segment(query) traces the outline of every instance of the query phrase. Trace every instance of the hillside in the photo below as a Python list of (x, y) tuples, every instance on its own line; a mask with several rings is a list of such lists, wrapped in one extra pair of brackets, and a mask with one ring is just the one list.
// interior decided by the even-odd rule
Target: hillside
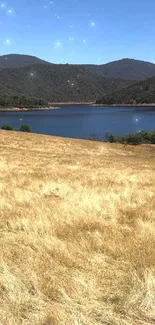
[(151, 78), (149, 78), (143, 81), (139, 82), (136, 83), (127, 87), (114, 91), (109, 94), (97, 99), (96, 103), (99, 104), (144, 104), (142, 103), (151, 104), (155, 103), (155, 77)]
[[(119, 78), (131, 80), (142, 80), (149, 77), (155, 76), (155, 64), (148, 62), (138, 60), (130, 59), (124, 59), (108, 63), (106, 64), (99, 65), (89, 64), (80, 65), (76, 64), (72, 66), (78, 66), (79, 68), (83, 68), (90, 72), (96, 76), (99, 76), (111, 78)], [(18, 68), (23, 67), (27, 65), (37, 64), (41, 64), (45, 63), (48, 64), (53, 64), (32, 56), (28, 55), (10, 54), (0, 56), (0, 68)]]
[(15, 94), (42, 98), (52, 102), (86, 102), (95, 101), (97, 97), (107, 93), (115, 89), (132, 83), (126, 80), (97, 77), (93, 75), (89, 72), (83, 68), (78, 66), (72, 65), (68, 65), (38, 64), (34, 64), (32, 65), (23, 67), (18, 69), (14, 68), (6, 68), (0, 70), (0, 93)]
[(144, 79), (149, 76), (155, 75), (155, 65), (151, 63), (147, 62), (129, 59), (125, 59), (98, 66), (96, 65), (83, 65), (55, 64), (49, 63), (32, 56), (13, 54), (12, 55), (0, 56), (0, 70), (0, 87), (1, 99), (4, 93), (9, 95), (19, 95), (21, 96), (41, 98), (50, 102), (90, 102), (94, 101), (98, 98), (97, 103), (110, 104), (124, 103), (128, 104), (135, 103), (155, 103), (155, 97), (154, 92), (155, 86), (154, 78), (144, 80), (144, 82), (135, 83), (139, 79)]
[(27, 65), (36, 64), (40, 64), (47, 63), (47, 62), (36, 57), (28, 55), (13, 54), (10, 54), (6, 55), (0, 56), (0, 68), (19, 68)]
[(155, 314), (155, 261), (154, 257), (155, 247), (155, 180), (154, 176), (155, 152), (152, 148), (139, 147), (134, 148), (82, 140), (0, 131), (1, 160), (0, 165), (0, 201), (1, 205), (0, 216), (0, 254), (1, 258), (0, 277), (0, 325), (11, 325), (15, 324), (38, 325), (101, 325), (105, 324), (122, 325), (153, 325)]
[(33, 108), (42, 107), (40, 108), (46, 107), (48, 106), (48, 102), (45, 100), (38, 98), (23, 96), (12, 95), (4, 94), (0, 94), (0, 108)]
[(119, 78), (133, 80), (143, 80), (149, 77), (155, 76), (155, 64), (148, 62), (130, 59), (123, 59), (116, 61), (112, 62), (102, 65), (85, 65), (85, 66), (89, 71), (95, 75), (107, 77), (112, 78)]

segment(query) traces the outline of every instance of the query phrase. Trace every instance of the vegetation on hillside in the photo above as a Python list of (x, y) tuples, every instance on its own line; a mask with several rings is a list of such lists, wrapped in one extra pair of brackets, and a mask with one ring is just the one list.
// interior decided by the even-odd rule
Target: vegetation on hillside
[(102, 136), (96, 133), (91, 133), (89, 137), (89, 140), (102, 141), (110, 142), (111, 143), (118, 143), (135, 145), (142, 144), (155, 144), (155, 130), (149, 131), (144, 130), (134, 133), (130, 133), (126, 135), (120, 136), (115, 136), (111, 133), (106, 133), (105, 136)]
[(132, 147), (127, 147), (117, 144), (101, 143), (23, 133), (0, 131), (1, 160), (0, 165), (0, 248), (1, 263), (0, 268), (0, 325), (74, 325), (153, 325), (155, 316), (155, 211), (155, 183), (154, 170), (155, 152), (152, 148)]
[(31, 130), (29, 125), (27, 124), (22, 124), (20, 127), (19, 131), (24, 132), (30, 132)]
[(7, 68), (0, 70), (0, 92), (11, 94), (26, 95), (24, 96), (37, 97), (42, 98), (51, 102), (86, 102), (95, 101), (96, 97), (100, 96), (120, 87), (131, 84), (131, 82), (119, 79), (113, 79), (107, 78), (97, 77), (93, 75), (85, 69), (81, 67), (74, 65), (67, 65), (59, 64), (61, 65), (45, 64), (35, 64), (37, 65), (26, 66), (22, 68), (10, 69)]
[[(19, 131), (24, 132), (30, 132), (31, 130), (29, 125), (27, 124), (22, 124), (19, 129)], [(18, 131), (15, 129), (13, 129), (12, 125), (8, 124), (3, 124), (1, 127), (2, 130), (13, 131)]]
[(97, 99), (96, 103), (99, 104), (105, 104), (109, 105), (114, 104), (133, 104), (133, 105), (146, 103), (147, 104), (154, 104), (155, 102), (155, 77), (151, 77), (153, 78), (149, 78), (144, 81), (138, 82), (126, 87), (121, 88), (123, 89), (116, 90), (102, 97)]
[(126, 144), (131, 144), (135, 145), (142, 144), (155, 144), (155, 130), (149, 131), (141, 130), (143, 131), (141, 131), (134, 133), (130, 133), (126, 135), (117, 137), (113, 137), (115, 136), (111, 134), (109, 136), (109, 141), (112, 142), (116, 142)]
[[(115, 61), (100, 65), (89, 64), (77, 65), (73, 65), (86, 69), (93, 74), (97, 76), (112, 78), (119, 78), (131, 80), (142, 80), (148, 77), (155, 76), (155, 64), (148, 62), (138, 60), (130, 59), (124, 59)], [(44, 63), (49, 65), (49, 64), (53, 65), (53, 64), (45, 61), (33, 56), (27, 55), (11, 54), (0, 56), (0, 68), (18, 68), (23, 67), (27, 65), (40, 64)], [(56, 67), (60, 65), (55, 65)]]
[(143, 79), (149, 76), (155, 75), (155, 65), (150, 63), (136, 60), (126, 59), (121, 60), (98, 66), (96, 65), (82, 65), (60, 64), (52, 64), (43, 61), (35, 57), (22, 55), (9, 55), (0, 57), (0, 66), (4, 68), (0, 70), (0, 92), (12, 95), (22, 95), (28, 97), (42, 98), (50, 102), (89, 102), (94, 101), (98, 98), (97, 103), (114, 104), (119, 104), (126, 103), (130, 104), (155, 102), (155, 78), (148, 79), (143, 82), (136, 83), (132, 80)]
[(131, 59), (124, 59), (112, 62), (102, 65), (82, 65), (84, 66), (92, 73), (96, 75), (112, 78), (119, 78), (133, 80), (143, 80), (150, 77), (155, 76), (155, 64), (148, 62)]
[(3, 130), (13, 131), (14, 130), (12, 126), (9, 124), (3, 124), (1, 127), (2, 131)]
[(48, 102), (46, 100), (39, 98), (23, 96), (19, 95), (21, 96), (16, 95), (6, 94), (1, 93), (0, 96), (0, 108), (14, 108), (12, 107), (21, 108), (33, 108), (42, 107), (46, 107), (48, 106)]
[[(93, 102), (97, 98), (97, 104), (130, 104), (155, 103), (155, 77), (150, 78), (140, 82), (132, 81), (135, 79), (143, 79), (148, 76), (155, 75), (155, 65), (150, 63), (136, 60), (126, 59), (109, 63), (105, 65), (98, 66), (94, 65), (51, 64), (34, 57), (22, 55), (9, 55), (7, 56), (0, 56), (0, 62), (2, 65), (3, 69), (0, 69), (0, 93), (8, 94), (0, 96), (0, 106), (7, 107), (11, 106), (22, 107), (34, 107), (48, 105), (42, 101), (45, 100), (51, 102)], [(130, 79), (132, 80), (119, 79), (120, 77)], [(8, 96), (16, 96), (15, 98)], [(29, 65), (30, 62), (34, 64)], [(25, 96), (20, 98), (18, 96)], [(31, 99), (28, 97), (35, 97)], [(115, 77), (119, 77), (117, 80)]]

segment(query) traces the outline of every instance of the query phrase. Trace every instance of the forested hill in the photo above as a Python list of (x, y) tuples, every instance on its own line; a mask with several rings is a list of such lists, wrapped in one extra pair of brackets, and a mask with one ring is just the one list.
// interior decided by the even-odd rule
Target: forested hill
[(95, 101), (97, 97), (101, 97), (102, 95), (120, 87), (125, 86), (131, 84), (131, 81), (124, 80), (118, 79), (106, 78), (95, 76), (88, 71), (84, 68), (79, 66), (62, 64), (58, 65), (48, 64), (42, 64), (41, 63), (19, 68), (6, 68), (0, 70), (0, 93), (23, 95), (33, 97), (37, 97), (42, 98), (51, 102), (84, 102)]
[(155, 103), (155, 77), (151, 77), (153, 78), (149, 78), (144, 81), (134, 83), (134, 84), (112, 92), (108, 94), (103, 96), (96, 101), (97, 104), (105, 104), (109, 105), (114, 104), (153, 104)]
[(49, 63), (45, 61), (38, 58), (34, 56), (27, 55), (13, 54), (10, 54), (6, 55), (0, 56), (0, 69), (5, 68), (19, 68), (28, 65), (34, 64), (38, 64)]
[[(85, 69), (95, 75), (104, 77), (113, 78), (119, 78), (131, 80), (143, 80), (149, 77), (155, 76), (155, 64), (148, 62), (132, 59), (123, 59), (119, 60), (100, 65), (90, 64), (85, 64), (81, 65), (75, 64), (77, 66)], [(0, 68), (18, 68), (33, 64), (40, 64), (44, 63), (53, 65), (53, 63), (47, 62), (43, 60), (31, 55), (13, 54), (8, 54), (6, 55), (0, 56)], [(67, 68), (69, 66), (66, 64)]]
[(124, 59), (112, 62), (102, 65), (85, 65), (86, 68), (92, 73), (96, 75), (112, 78), (120, 78), (132, 80), (143, 80), (149, 77), (155, 76), (155, 64), (148, 62), (131, 59)]
[[(97, 102), (109, 104), (126, 103), (154, 103), (155, 76), (149, 79), (145, 77), (155, 75), (155, 65), (151, 63), (147, 62), (129, 59), (125, 59), (98, 66), (96, 65), (83, 65), (61, 64), (54, 64), (46, 62), (38, 58), (33, 56), (13, 54), (11, 55), (0, 56), (0, 93), (3, 94), (14, 95), (39, 98), (51, 102), (87, 102), (94, 101), (99, 98)], [(144, 79), (144, 81), (136, 82), (138, 79)]]

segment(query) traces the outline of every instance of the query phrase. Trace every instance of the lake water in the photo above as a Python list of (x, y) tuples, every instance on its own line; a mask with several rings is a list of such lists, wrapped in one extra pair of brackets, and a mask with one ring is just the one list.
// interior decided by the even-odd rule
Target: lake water
[(18, 129), (21, 124), (30, 124), (31, 132), (36, 133), (59, 136), (72, 138), (87, 139), (91, 133), (96, 133), (104, 136), (106, 132), (111, 132), (116, 136), (126, 134), (130, 132), (136, 132), (140, 130), (150, 130), (155, 129), (155, 107), (96, 107), (85, 105), (67, 105), (58, 110), (40, 111), (30, 111), (0, 112), (0, 126), (4, 124), (11, 124), (13, 128)]

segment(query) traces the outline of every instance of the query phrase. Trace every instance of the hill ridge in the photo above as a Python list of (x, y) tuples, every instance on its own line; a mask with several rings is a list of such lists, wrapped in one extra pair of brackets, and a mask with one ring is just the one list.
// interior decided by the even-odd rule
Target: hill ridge
[(85, 65), (88, 70), (94, 74), (98, 75), (99, 76), (109, 77), (127, 79), (136, 81), (141, 80), (143, 80), (149, 77), (155, 76), (155, 64), (150, 62), (133, 59), (120, 59), (122, 60), (113, 61), (105, 64), (99, 65)]
[[(97, 76), (112, 78), (119, 78), (131, 80), (144, 80), (145, 78), (155, 76), (155, 64), (147, 61), (140, 60), (129, 58), (125, 58), (98, 65), (96, 64), (70, 64), (66, 63), (65, 66), (76, 66), (83, 67), (93, 74)], [(35, 56), (22, 54), (7, 54), (0, 57), (0, 68), (17, 68), (26, 66), (32, 64), (37, 64), (60, 65), (54, 63), (43, 60)], [(59, 63), (63, 66), (64, 64)]]
[(30, 64), (39, 63), (50, 64), (50, 62), (48, 62), (39, 58), (35, 56), (22, 54), (8, 54), (0, 56), (0, 68), (17, 68), (25, 66)]

